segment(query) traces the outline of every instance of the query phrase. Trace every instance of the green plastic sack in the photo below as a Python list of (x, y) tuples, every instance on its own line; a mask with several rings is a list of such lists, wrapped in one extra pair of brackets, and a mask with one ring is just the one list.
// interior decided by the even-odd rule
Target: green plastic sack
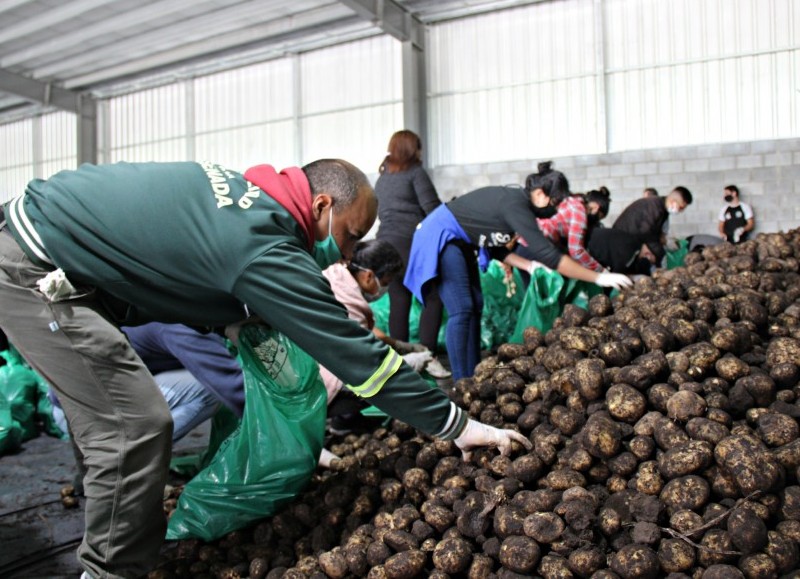
[(680, 239), (677, 241), (678, 247), (676, 250), (666, 252), (666, 265), (667, 269), (673, 269), (684, 265), (684, 260), (688, 252), (688, 239)]
[(173, 456), (170, 463), (170, 470), (187, 478), (193, 477), (203, 469), (209, 465), (223, 441), (237, 429), (241, 420), (227, 407), (221, 405), (212, 418), (208, 446), (200, 452), (179, 456)]
[(573, 304), (588, 310), (588, 301), (594, 296), (603, 292), (602, 288), (593, 283), (572, 279), (566, 279), (561, 294), (560, 301), (563, 311), (563, 306), (567, 304)]
[(539, 268), (534, 271), (523, 301), (513, 333), (509, 341), (522, 344), (525, 327), (533, 326), (539, 329), (542, 333), (547, 333), (560, 314), (561, 306), (559, 300), (565, 282), (563, 277), (556, 271)]
[[(486, 272), (480, 273), (480, 281), (484, 304), (481, 322), (481, 347), (486, 350), (508, 341), (519, 309), (524, 299), (522, 279), (517, 270), (514, 269), (513, 280), (518, 289), (511, 297), (507, 297), (508, 287), (505, 282), (505, 269), (496, 261), (492, 260)], [(390, 299), (387, 294), (370, 304), (377, 328), (388, 334)], [(413, 297), (409, 317), (409, 341), (419, 342), (419, 321), (423, 305)], [(438, 349), (446, 353), (446, 332), (447, 314), (444, 310), (437, 342)]]
[(0, 395), (6, 399), (10, 407), (13, 419), (17, 421), (22, 430), (22, 440), (26, 441), (39, 435), (36, 420), (37, 383), (38, 377), (34, 371), (30, 369), (18, 353), (12, 348), (1, 353), (8, 363), (0, 368)]
[(4, 397), (0, 395), (0, 456), (15, 451), (20, 447), (22, 439), (22, 429), (19, 423), (13, 419), (9, 401)]
[[(386, 294), (374, 302), (370, 303), (375, 322), (375, 327), (389, 335), (390, 296)], [(421, 303), (413, 296), (409, 316), (409, 342), (419, 342), (419, 326), (420, 318), (423, 307)], [(442, 321), (437, 339), (437, 346), (440, 351), (446, 351), (445, 336), (445, 331), (447, 316), (446, 312), (443, 312)]]
[(481, 321), (481, 347), (488, 350), (503, 343), (508, 342), (514, 329), (518, 314), (524, 300), (524, 296), (522, 279), (517, 269), (512, 269), (513, 273), (512, 279), (516, 290), (509, 296), (509, 286), (506, 281), (506, 271), (498, 261), (492, 259), (486, 272), (481, 273), (480, 280), (484, 303)]
[(264, 326), (248, 325), (242, 329), (239, 339), (239, 360), (244, 373), (246, 403), (243, 417), (238, 429), (223, 442), (210, 464), (186, 485), (168, 525), (167, 539), (172, 540), (195, 537), (210, 541), (257, 520), (271, 515), (300, 492), (308, 482), (316, 467), (322, 447), (325, 427), (327, 394), (320, 377), (317, 362), (283, 335)]

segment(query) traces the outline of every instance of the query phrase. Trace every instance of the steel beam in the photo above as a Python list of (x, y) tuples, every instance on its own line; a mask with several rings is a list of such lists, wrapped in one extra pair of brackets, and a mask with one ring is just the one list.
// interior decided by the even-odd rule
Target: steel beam
[(5, 69), (0, 68), (0, 90), (23, 98), (29, 101), (47, 106), (52, 106), (78, 114), (79, 110), (79, 94), (52, 84), (43, 82), (23, 76)]
[(392, 0), (340, 0), (342, 4), (353, 10), (360, 17), (372, 22), (386, 33), (403, 42), (410, 41), (420, 49), (424, 49), (424, 27), (421, 21), (403, 7)]

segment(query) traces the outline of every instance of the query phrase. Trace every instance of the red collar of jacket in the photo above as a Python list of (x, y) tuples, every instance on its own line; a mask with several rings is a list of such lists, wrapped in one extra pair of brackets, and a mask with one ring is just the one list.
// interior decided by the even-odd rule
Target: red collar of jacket
[(279, 173), (270, 165), (264, 164), (252, 167), (244, 173), (245, 179), (257, 186), (287, 210), (300, 226), (306, 236), (307, 245), (309, 250), (313, 248), (314, 242), (313, 223), (311, 205), (312, 197), (309, 183), (301, 168), (291, 167), (284, 169)]

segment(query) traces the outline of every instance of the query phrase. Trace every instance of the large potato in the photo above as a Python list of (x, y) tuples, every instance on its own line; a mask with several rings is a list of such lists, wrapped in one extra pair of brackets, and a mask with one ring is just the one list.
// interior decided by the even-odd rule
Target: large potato
[(670, 418), (681, 422), (685, 422), (692, 418), (701, 416), (705, 413), (707, 406), (706, 401), (699, 395), (688, 390), (681, 390), (672, 395), (667, 402), (667, 413)]
[(590, 416), (586, 424), (579, 434), (579, 439), (582, 446), (593, 456), (597, 458), (606, 459), (613, 457), (619, 452), (621, 445), (622, 435), (618, 425), (612, 420), (600, 414), (595, 414)]
[(626, 384), (618, 384), (608, 389), (606, 393), (606, 403), (609, 413), (615, 419), (630, 423), (634, 423), (640, 419), (645, 413), (647, 408), (647, 402), (643, 394), (634, 388)]
[(767, 357), (766, 361), (768, 366), (771, 367), (781, 364), (788, 363), (797, 364), (800, 359), (800, 340), (789, 337), (778, 337), (771, 340), (767, 348)]
[(672, 511), (684, 509), (696, 510), (699, 509), (707, 503), (710, 496), (710, 489), (706, 480), (693, 474), (688, 476), (677, 478), (670, 481), (665, 485), (659, 497)]
[(678, 444), (658, 457), (658, 470), (668, 479), (684, 476), (707, 468), (713, 460), (713, 448), (711, 444), (705, 441), (691, 440), (684, 443)]
[(658, 576), (660, 567), (658, 556), (651, 548), (645, 545), (636, 544), (632, 544), (624, 547), (611, 557), (610, 568), (623, 579), (654, 579)]
[(742, 494), (748, 495), (756, 491), (770, 492), (781, 479), (782, 473), (782, 467), (760, 442), (748, 436), (738, 436), (734, 435), (725, 438), (717, 445), (714, 452), (717, 464), (729, 472), (734, 479)]
[(686, 425), (685, 430), (692, 439), (710, 442), (714, 446), (730, 434), (730, 430), (723, 424), (703, 417), (696, 417), (689, 420)]

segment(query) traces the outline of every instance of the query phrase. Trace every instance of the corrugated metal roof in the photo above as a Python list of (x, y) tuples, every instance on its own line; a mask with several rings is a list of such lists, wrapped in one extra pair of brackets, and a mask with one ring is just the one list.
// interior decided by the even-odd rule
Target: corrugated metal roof
[(101, 97), (260, 61), (388, 32), (398, 37), (414, 32), (414, 26), (531, 3), (537, 0), (309, 0), (0, 0), (0, 118), (15, 109), (24, 114), (53, 105), (65, 108), (80, 93)]

